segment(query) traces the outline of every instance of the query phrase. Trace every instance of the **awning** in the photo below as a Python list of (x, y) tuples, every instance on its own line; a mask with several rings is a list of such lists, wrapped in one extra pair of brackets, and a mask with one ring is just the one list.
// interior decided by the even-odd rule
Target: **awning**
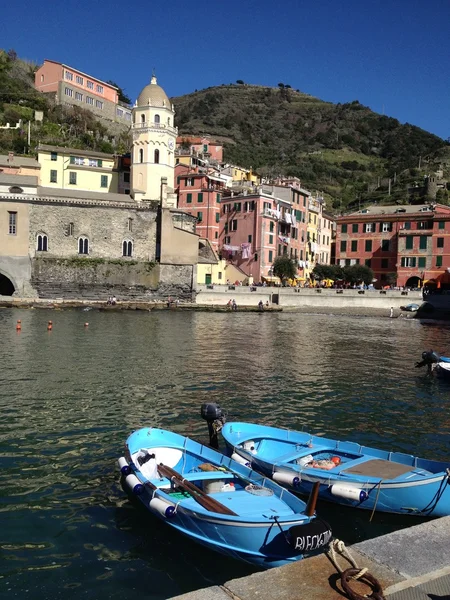
[(282, 283), (279, 277), (271, 276), (261, 276), (261, 278), (268, 282)]

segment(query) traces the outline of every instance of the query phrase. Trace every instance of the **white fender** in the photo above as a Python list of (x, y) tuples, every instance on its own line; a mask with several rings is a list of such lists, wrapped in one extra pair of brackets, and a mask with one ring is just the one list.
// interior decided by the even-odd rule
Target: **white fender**
[(153, 497), (150, 501), (149, 506), (153, 511), (158, 512), (162, 516), (166, 518), (172, 518), (176, 515), (175, 507), (171, 504), (160, 498)]
[(236, 453), (234, 453), (231, 455), (231, 459), (234, 460), (239, 463), (248, 467), (251, 467), (251, 463), (246, 459), (240, 455)]
[(281, 484), (285, 484), (289, 485), (293, 487), (299, 487), (301, 480), (300, 476), (284, 472), (274, 472), (272, 476), (273, 480)]
[(353, 487), (340, 484), (333, 484), (330, 489), (331, 494), (340, 497), (361, 502), (362, 502), (368, 498), (368, 493), (360, 488)]
[(141, 495), (144, 491), (144, 486), (134, 474), (130, 474), (125, 477), (124, 485), (129, 491), (131, 493), (135, 495)]
[(131, 472), (131, 468), (128, 463), (126, 459), (122, 457), (118, 459), (117, 463), (120, 470), (123, 475), (126, 476), (130, 474)]

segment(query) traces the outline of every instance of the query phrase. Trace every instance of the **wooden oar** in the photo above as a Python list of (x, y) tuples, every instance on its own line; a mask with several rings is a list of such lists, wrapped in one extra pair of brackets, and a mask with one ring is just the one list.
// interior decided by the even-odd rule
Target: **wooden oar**
[(237, 514), (230, 509), (207, 494), (202, 490), (193, 484), (183, 478), (183, 476), (173, 469), (161, 463), (158, 466), (158, 470), (162, 476), (170, 480), (179, 487), (184, 489), (191, 494), (196, 501), (209, 511), (228, 515), (237, 516)]

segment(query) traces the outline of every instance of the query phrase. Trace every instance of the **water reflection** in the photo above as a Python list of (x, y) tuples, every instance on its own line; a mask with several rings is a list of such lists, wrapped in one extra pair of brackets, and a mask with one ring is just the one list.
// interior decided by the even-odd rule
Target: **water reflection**
[[(206, 440), (206, 427), (198, 415), (204, 401), (218, 402), (233, 418), (312, 431), (379, 447), (441, 458), (448, 456), (450, 421), (447, 410), (449, 385), (427, 376), (413, 367), (424, 349), (448, 350), (449, 327), (433, 327), (405, 319), (359, 318), (281, 313), (224, 314), (167, 312), (131, 313), (89, 312), (89, 328), (83, 327), (87, 314), (80, 311), (0, 310), (0, 404), (3, 424), (0, 430), (2, 551), (2, 586), (13, 596), (27, 592), (36, 597), (79, 598), (81, 584), (84, 597), (132, 598), (138, 593), (148, 595), (151, 580), (152, 598), (164, 598), (249, 573), (252, 568), (195, 546), (128, 502), (119, 486), (114, 464), (129, 431), (150, 424)], [(378, 514), (370, 524), (367, 513), (321, 504), (320, 508), (338, 535), (349, 543), (409, 525), (410, 519)], [(17, 318), (22, 319), (22, 332), (14, 331)], [(54, 323), (51, 333), (45, 329), (50, 318)]]

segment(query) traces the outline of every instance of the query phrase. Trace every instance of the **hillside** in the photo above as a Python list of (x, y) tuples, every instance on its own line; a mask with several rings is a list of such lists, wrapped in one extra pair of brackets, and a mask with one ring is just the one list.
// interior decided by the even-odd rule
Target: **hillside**
[[(4, 153), (11, 150), (17, 153), (28, 153), (33, 154), (38, 143), (61, 145), (83, 149), (87, 148), (108, 153), (130, 151), (131, 141), (127, 129), (117, 124), (98, 120), (90, 111), (77, 107), (68, 107), (56, 106), (44, 95), (34, 89), (34, 74), (39, 65), (18, 58), (13, 50), (6, 52), (0, 49), (0, 126), (9, 123), (12, 127), (21, 120), (23, 125), (22, 129), (0, 130), (0, 152)], [(27, 145), (27, 123), (31, 121), (31, 142), (29, 149)], [(34, 120), (35, 110), (45, 113), (42, 123)]]
[[(210, 88), (173, 99), (177, 113), (177, 124), (181, 134), (208, 134), (212, 136), (222, 136), (231, 140), (225, 144), (225, 159), (229, 162), (256, 169), (263, 175), (293, 175), (300, 178), (304, 186), (312, 190), (319, 190), (332, 197), (334, 207), (343, 209), (357, 198), (362, 203), (374, 198), (382, 202), (387, 194), (387, 179), (397, 173), (396, 184), (400, 191), (399, 201), (407, 201), (406, 190), (401, 174), (409, 175), (409, 169), (416, 168), (421, 160), (421, 166), (427, 168), (426, 156), (432, 160), (437, 151), (443, 151), (448, 144), (438, 137), (410, 124), (402, 124), (396, 119), (375, 113), (355, 100), (345, 104), (331, 104), (286, 86), (276, 88), (239, 84), (231, 84)], [(412, 177), (421, 176), (415, 172)]]

